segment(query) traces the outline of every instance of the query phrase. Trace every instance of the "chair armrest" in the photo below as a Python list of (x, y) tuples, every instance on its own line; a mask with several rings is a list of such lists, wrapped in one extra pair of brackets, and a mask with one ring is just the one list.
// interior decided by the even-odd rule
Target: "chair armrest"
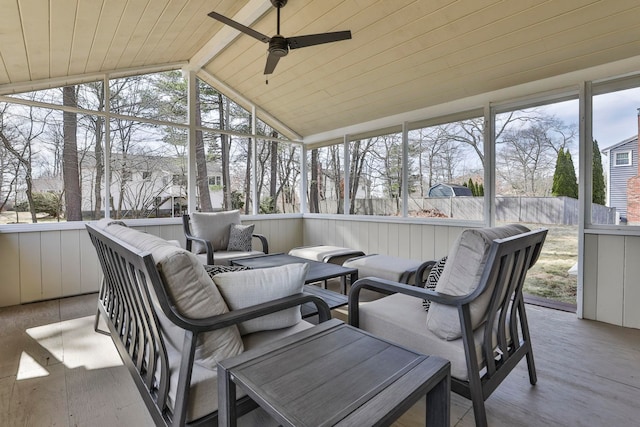
[(400, 293), (421, 299), (425, 299), (442, 304), (459, 307), (469, 302), (468, 295), (460, 296), (454, 296), (425, 289), (422, 287), (400, 283), (378, 278), (369, 277), (357, 280), (352, 286), (349, 295), (348, 309), (349, 315), (349, 324), (358, 328), (359, 322), (359, 294), (362, 288), (377, 291), (385, 291), (385, 293)]
[(207, 257), (207, 265), (214, 265), (214, 250), (212, 245), (210, 241), (202, 238), (196, 237), (192, 235), (186, 235), (186, 249), (191, 252), (191, 242), (193, 241), (198, 242), (205, 246)]
[(262, 252), (264, 252), (266, 254), (270, 253), (269, 252), (268, 242), (265, 236), (261, 234), (253, 234), (252, 237), (257, 238), (260, 240), (262, 247)]
[(191, 233), (189, 221), (190, 221), (190, 216), (187, 214), (182, 215), (183, 229), (185, 235), (186, 241), (186, 249), (191, 252), (192, 248), (192, 243), (193, 241), (201, 243), (205, 248), (207, 256), (207, 265), (214, 265), (214, 250), (211, 242), (205, 239), (195, 236)]
[[(421, 264), (416, 271), (415, 276), (415, 286), (424, 287), (424, 285), (429, 273), (433, 267), (437, 262), (432, 260), (431, 261), (427, 261)], [(425, 275), (426, 272), (426, 277)]]
[(318, 318), (320, 323), (331, 319), (331, 315), (329, 307), (326, 302), (317, 296), (302, 292), (297, 294), (273, 300), (237, 310), (233, 310), (223, 314), (200, 319), (187, 318), (177, 313), (174, 307), (171, 307), (172, 316), (170, 318), (176, 325), (184, 329), (197, 333), (215, 330), (238, 324), (242, 322), (310, 302), (314, 303), (318, 310)]

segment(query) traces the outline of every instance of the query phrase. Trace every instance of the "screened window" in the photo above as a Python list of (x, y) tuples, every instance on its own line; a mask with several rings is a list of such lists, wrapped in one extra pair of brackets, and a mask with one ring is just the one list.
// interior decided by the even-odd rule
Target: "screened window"
[(450, 218), (472, 220), (482, 220), (484, 213), (484, 117), (466, 119), (425, 126), (417, 126), (408, 132), (409, 144), (409, 201), (408, 212), (411, 217)]

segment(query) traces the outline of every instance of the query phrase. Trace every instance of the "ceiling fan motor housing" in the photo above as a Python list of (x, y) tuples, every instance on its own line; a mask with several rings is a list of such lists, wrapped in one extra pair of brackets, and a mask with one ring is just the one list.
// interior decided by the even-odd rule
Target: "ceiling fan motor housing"
[(269, 47), (268, 51), (272, 54), (276, 56), (283, 57), (288, 54), (288, 44), (287, 39), (280, 35), (276, 35), (270, 38)]
[(287, 0), (271, 0), (271, 2), (274, 7), (279, 8), (283, 7), (287, 4)]

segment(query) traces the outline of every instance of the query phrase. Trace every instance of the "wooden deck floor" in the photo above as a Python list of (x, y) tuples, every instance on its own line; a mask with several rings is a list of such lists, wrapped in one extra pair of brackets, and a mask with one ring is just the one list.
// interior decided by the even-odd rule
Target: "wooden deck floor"
[[(88, 295), (0, 309), (0, 426), (145, 426), (153, 424), (127, 372), (122, 364), (109, 337), (94, 333), (92, 327), (97, 295)], [(601, 426), (612, 427), (640, 425), (640, 330), (622, 328), (596, 322), (576, 319), (575, 314), (527, 305), (539, 381), (536, 387), (529, 386), (524, 361), (486, 402), (490, 426)], [(452, 398), (452, 426), (474, 426), (474, 420), (470, 402), (454, 394)], [(424, 426), (422, 408), (418, 405), (397, 421), (396, 426)]]

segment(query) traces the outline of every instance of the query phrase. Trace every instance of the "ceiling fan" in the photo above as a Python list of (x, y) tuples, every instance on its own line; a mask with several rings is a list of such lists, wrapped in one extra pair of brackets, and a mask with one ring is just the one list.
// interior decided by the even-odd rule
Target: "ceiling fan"
[(233, 20), (215, 12), (211, 12), (207, 15), (265, 43), (269, 43), (267, 60), (263, 74), (267, 75), (272, 74), (281, 57), (287, 56), (289, 49), (294, 49), (339, 41), (344, 40), (351, 39), (351, 31), (344, 31), (297, 36), (286, 38), (280, 34), (280, 9), (287, 4), (287, 0), (271, 0), (272, 5), (277, 8), (277, 34), (271, 37), (265, 35)]

